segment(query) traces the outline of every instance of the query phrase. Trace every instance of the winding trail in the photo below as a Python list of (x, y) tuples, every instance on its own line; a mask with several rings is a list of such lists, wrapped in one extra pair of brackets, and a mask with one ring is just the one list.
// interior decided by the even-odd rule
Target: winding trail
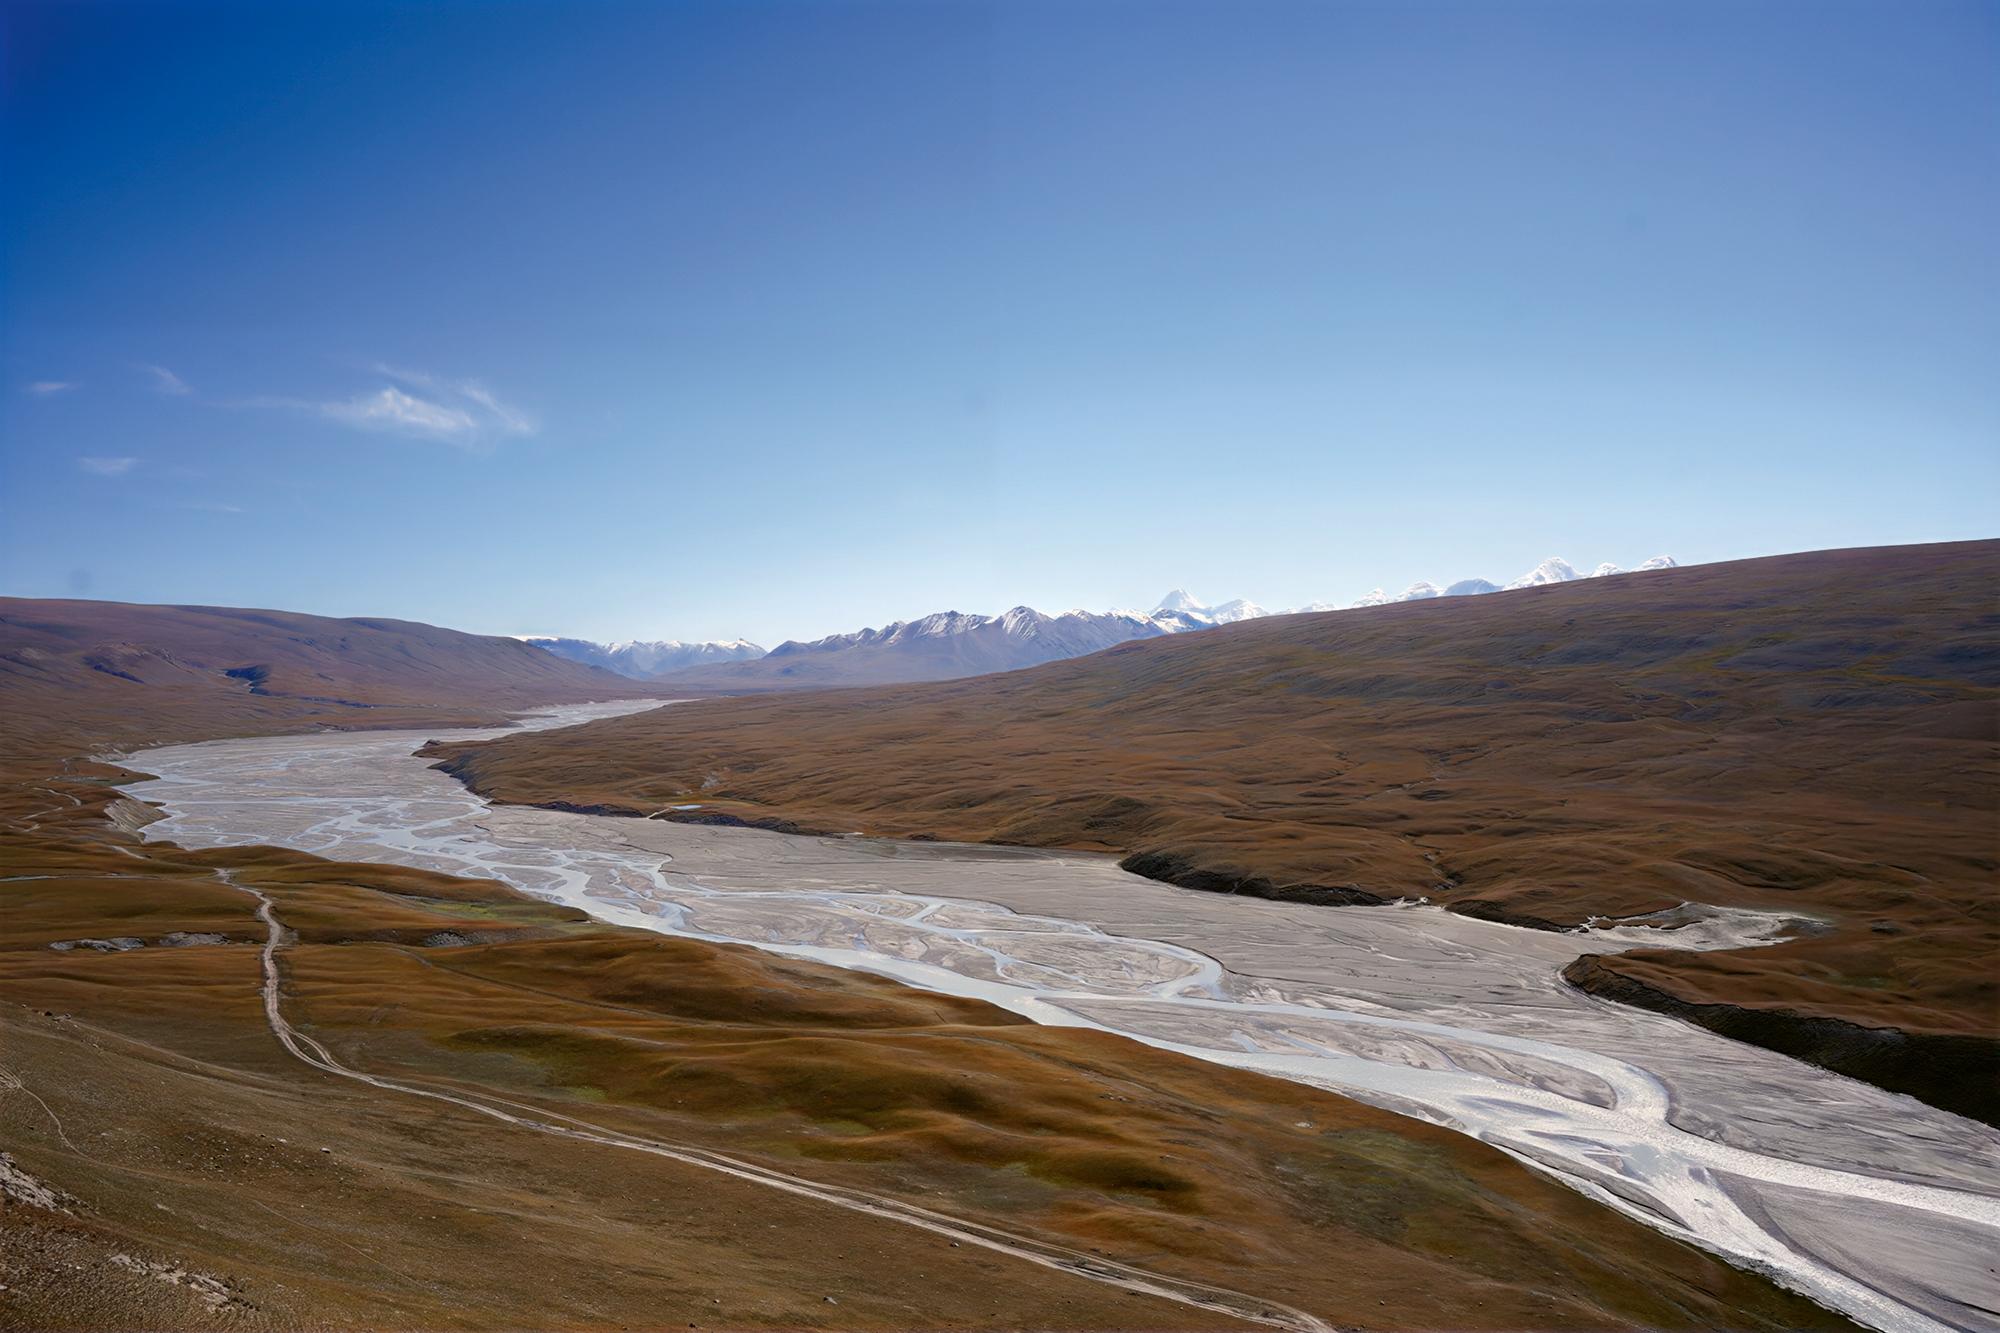
[(647, 1153), (862, 1214), (899, 1223), (1080, 1278), (1256, 1324), (1304, 1333), (1336, 1333), (1336, 1327), (1303, 1311), (1229, 1289), (1153, 1273), (1047, 1241), (956, 1218), (885, 1197), (819, 1183), (703, 1149), (615, 1132), (567, 1115), (497, 1097), (449, 1092), (370, 1074), (341, 1063), (321, 1042), (294, 1027), (283, 1013), (279, 954), (287, 938), (269, 895), (237, 880), (229, 870), (216, 870), (216, 879), (256, 899), (256, 914), (268, 929), (261, 951), (263, 1005), (269, 1029), (288, 1053), (317, 1070), (387, 1091), (451, 1104), (523, 1129), (602, 1146)]

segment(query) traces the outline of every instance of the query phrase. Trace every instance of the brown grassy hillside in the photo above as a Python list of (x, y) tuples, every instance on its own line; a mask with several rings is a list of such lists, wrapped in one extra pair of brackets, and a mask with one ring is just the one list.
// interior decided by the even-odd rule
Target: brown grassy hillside
[[(77, 758), (98, 745), (325, 721), (293, 695), (212, 694), (212, 682), (113, 685), (47, 668), (28, 685), (0, 677), (0, 707), (46, 709), (31, 735), (46, 754), (11, 756), (0, 776), (0, 1116), (8, 1126), (0, 1170), (0, 1328), (508, 1328), (1197, 1329), (1238, 1322), (659, 1157), (551, 1136), (309, 1068), (274, 1041), (260, 1002), (262, 923), (245, 885), (267, 895), (292, 941), (280, 952), (283, 1012), (350, 1068), (623, 1134), (710, 1151), (1314, 1311), (1345, 1328), (1841, 1327), (1812, 1304), (1609, 1212), (1466, 1138), (1302, 1087), (1174, 1057), (1102, 1034), (1030, 1026), (998, 1010), (849, 973), (599, 925), (499, 885), (256, 847), (197, 853), (139, 841), (105, 816), (143, 813), (107, 785), (129, 775)], [(326, 665), (325, 675), (405, 721), (433, 725), (540, 689), (497, 667), (478, 684), (417, 684), (357, 633), (347, 651), (374, 671)], [(221, 661), (267, 661), (293, 687), (314, 658), (281, 655), (259, 629), (242, 640), (177, 641), (166, 654), (196, 674)]]
[(511, 711), (543, 704), (647, 696), (649, 688), (609, 672), (576, 664), (512, 639), (467, 634), (408, 621), (330, 618), (263, 610), (0, 598), (0, 756), (197, 738), (273, 731), (394, 726), (427, 710), (426, 723), (455, 713), (469, 721), (496, 721)]
[(1422, 894), (1472, 913), (1553, 926), (1695, 902), (1808, 912), (1828, 920), (1830, 932), (1776, 948), (1723, 954), (1650, 953), (1607, 958), (1585, 980), (1636, 1002), (1688, 1006), (1689, 1017), (1978, 1114), (1993, 1115), (1990, 1073), (2000, 1021), (1996, 718), (2000, 718), (2000, 542), (1804, 554), (1353, 612), (1275, 618), (1121, 647), (1029, 671), (943, 684), (700, 702), (565, 732), (447, 748), (447, 766), (492, 796), (646, 810), (685, 802), (828, 829), (1118, 851), (1142, 872), (1197, 887), (1335, 901)]

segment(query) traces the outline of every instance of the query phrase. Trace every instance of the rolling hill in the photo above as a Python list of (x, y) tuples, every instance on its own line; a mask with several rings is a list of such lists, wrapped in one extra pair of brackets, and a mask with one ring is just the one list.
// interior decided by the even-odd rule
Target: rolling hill
[(379, 619), (337, 619), (268, 610), (0, 598), (0, 755), (119, 746), (263, 731), (392, 726), (419, 716), (429, 725), (444, 717), (493, 722), (513, 711), (544, 704), (644, 696), (657, 692), (606, 670), (579, 665), (512, 639), (468, 634), (419, 623)]
[(725, 814), (841, 831), (1122, 852), (1130, 869), (1194, 888), (1341, 903), (1424, 896), (1466, 913), (1551, 929), (1699, 903), (1808, 914), (1824, 924), (1782, 947), (1721, 953), (1643, 952), (1580, 961), (1571, 979), (1611, 996), (1657, 1008), (1993, 1120), (2000, 1021), (1996, 734), (2000, 711), (2000, 542), (1824, 552), (1554, 584), (1474, 598), (1423, 599), (1362, 611), (1258, 619), (1197, 634), (1148, 639), (1024, 672), (942, 684), (698, 702), (572, 730), (443, 748), (443, 766), (495, 798), (652, 813), (688, 801)]

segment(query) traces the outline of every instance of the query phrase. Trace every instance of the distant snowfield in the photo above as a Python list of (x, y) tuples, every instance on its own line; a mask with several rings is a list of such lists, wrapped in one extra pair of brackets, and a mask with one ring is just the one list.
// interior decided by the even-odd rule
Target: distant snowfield
[[(410, 753), (433, 734), (464, 740), (493, 731), (262, 737), (150, 750), (125, 761), (159, 778), (128, 789), (168, 814), (143, 833), (191, 847), (269, 843), (333, 857), (492, 877), (615, 923), (691, 938), (738, 943), (989, 1001), (1044, 1024), (1098, 1027), (1198, 1058), (1316, 1085), (1476, 1136), (1635, 1218), (1762, 1270), (1869, 1325), (1886, 1330), (1999, 1329), (2000, 1132), (1669, 1018), (1599, 1001), (1561, 983), (1559, 970), (1580, 952), (1674, 942), (1678, 931), (1611, 922), (1580, 937), (1489, 924), (1426, 907), (1325, 908), (1194, 893), (1124, 874), (1109, 857), (998, 848), (807, 837), (489, 805)], [(1708, 948), (1773, 941), (1789, 924), (1764, 914), (1696, 912), (1683, 942)], [(553, 727), (650, 706), (627, 704), (560, 708), (527, 724)]]

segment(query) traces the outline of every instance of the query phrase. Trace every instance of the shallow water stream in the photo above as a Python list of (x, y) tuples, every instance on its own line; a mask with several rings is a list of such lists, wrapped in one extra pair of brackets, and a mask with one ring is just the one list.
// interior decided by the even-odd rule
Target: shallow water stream
[[(1598, 1001), (1562, 983), (1559, 970), (1577, 955), (1649, 943), (1726, 944), (1772, 938), (1784, 923), (1751, 914), (1719, 914), (1678, 932), (1626, 926), (1581, 938), (1484, 923), (1423, 906), (1318, 908), (1188, 892), (1125, 874), (1106, 856), (819, 837), (491, 806), (411, 754), (424, 740), (496, 733), (331, 733), (150, 749), (124, 762), (158, 777), (128, 790), (167, 813), (144, 834), (190, 847), (270, 843), (346, 860), (388, 862), (498, 879), (612, 922), (695, 938), (737, 942), (987, 1000), (1043, 1023), (1098, 1026), (1200, 1058), (1314, 1084), (1475, 1135), (1639, 1219), (1759, 1269), (1878, 1329), (2000, 1329), (2000, 1133), (1968, 1120), (1668, 1018)], [(626, 704), (555, 709), (526, 725), (556, 726), (651, 706)]]

